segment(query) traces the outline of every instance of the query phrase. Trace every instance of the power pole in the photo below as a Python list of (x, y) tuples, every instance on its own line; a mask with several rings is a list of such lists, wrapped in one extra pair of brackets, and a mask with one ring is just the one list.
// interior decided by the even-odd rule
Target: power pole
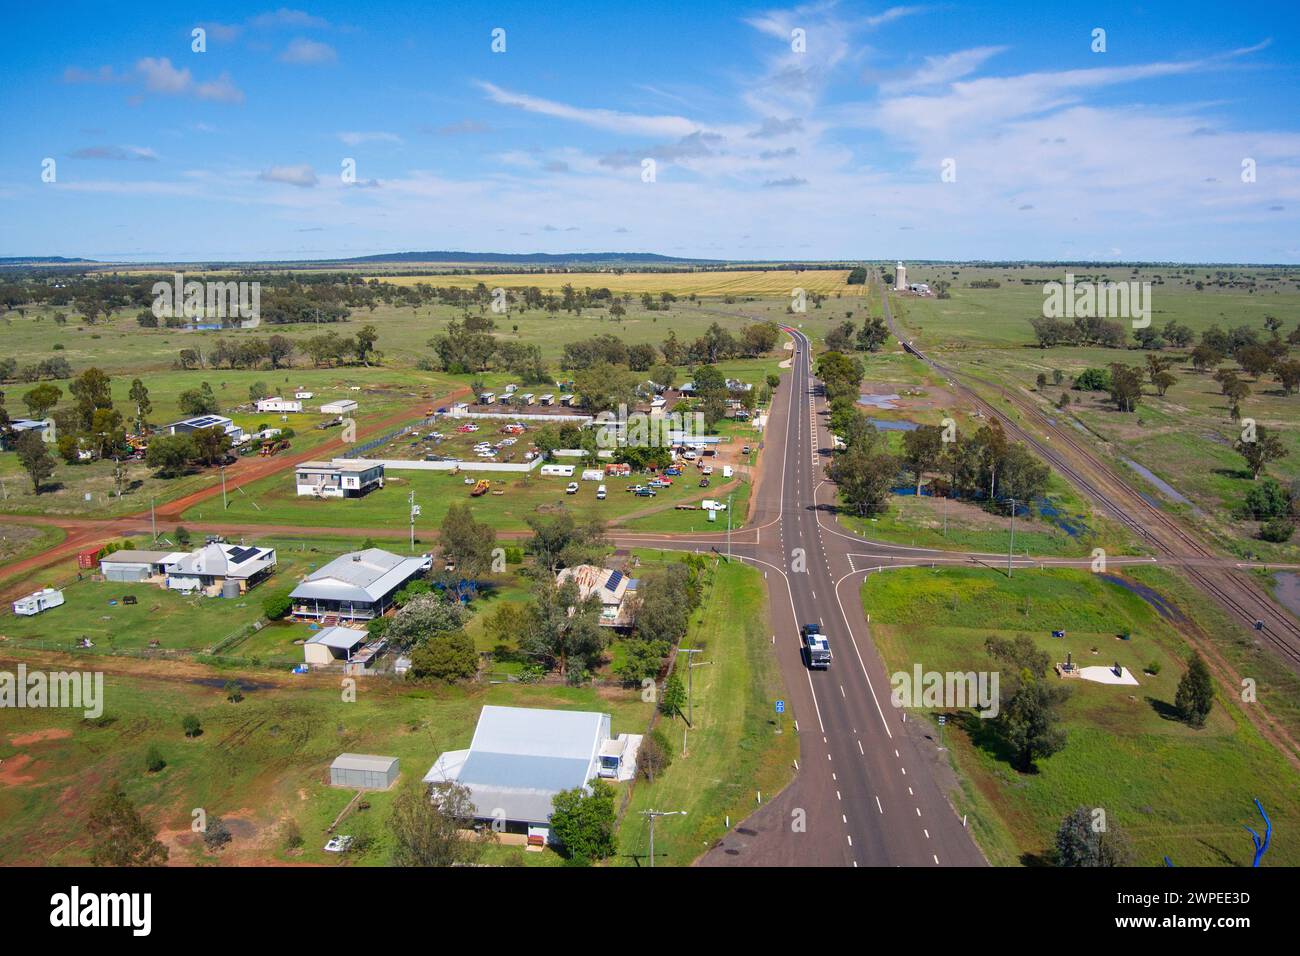
[(657, 811), (652, 809), (640, 812), (649, 818), (650, 829), (649, 842), (650, 867), (654, 867), (655, 852), (654, 847), (654, 834), (655, 822), (658, 817), (665, 816), (679, 815), (686, 816), (688, 811)]
[(225, 471), (225, 467), (223, 464), (220, 469), (222, 485), (223, 511), (228, 509), (228, 505), (226, 489)]
[(1012, 556), (1014, 545), (1014, 524), (1016, 500), (1013, 498), (1010, 499), (1011, 512), (1010, 521), (1010, 537), (1009, 541), (1007, 570), (1008, 578), (1012, 577)]
[(415, 500), (414, 489), (412, 489), (409, 496), (410, 514), (410, 550), (414, 553), (415, 525), (415, 519), (420, 513), (420, 507), (415, 504)]
[(158, 537), (156, 527), (155, 502), (155, 497), (151, 495), (151, 504), (150, 508), (151, 518), (152, 540), (156, 543)]

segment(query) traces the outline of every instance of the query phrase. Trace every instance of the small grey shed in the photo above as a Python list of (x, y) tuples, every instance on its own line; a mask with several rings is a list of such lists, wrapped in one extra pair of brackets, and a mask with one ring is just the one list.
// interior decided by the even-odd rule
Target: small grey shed
[(330, 768), (330, 782), (332, 786), (354, 789), (386, 790), (391, 787), (396, 780), (399, 773), (399, 761), (397, 757), (344, 753), (336, 757)]

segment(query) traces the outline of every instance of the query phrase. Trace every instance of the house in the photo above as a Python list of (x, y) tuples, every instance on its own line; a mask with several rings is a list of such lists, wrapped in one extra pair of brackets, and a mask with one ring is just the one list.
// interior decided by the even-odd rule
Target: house
[(302, 462), (296, 469), (296, 487), (298, 496), (349, 498), (361, 497), (370, 491), (384, 486), (384, 463), (361, 459), (334, 459), (330, 462), (316, 461)]
[(381, 616), (392, 607), (394, 594), (429, 566), (425, 557), (419, 556), (404, 558), (378, 548), (371, 548), (342, 555), (306, 577), (290, 594), (293, 605), (293, 615), (301, 619), (323, 620), (332, 623), (340, 619), (363, 621)]
[(194, 551), (164, 564), (167, 588), (187, 593), (200, 592), (208, 596), (239, 597), (273, 573), (277, 562), (275, 549), (246, 546), (213, 541)]
[(480, 405), (491, 405), (495, 403), (496, 399), (495, 393), (491, 392), (484, 392), (479, 395), (478, 399)]
[(244, 437), (243, 429), (235, 424), (228, 418), (217, 415), (200, 415), (172, 423), (163, 427), (166, 432), (173, 435), (189, 433), (203, 429), (218, 427), (237, 444), (243, 441)]
[(12, 605), (14, 614), (22, 616), (33, 616), (51, 608), (64, 604), (64, 597), (62, 591), (47, 587), (14, 601)]
[(320, 409), (321, 413), (326, 414), (333, 414), (344, 415), (356, 413), (358, 409), (358, 404), (355, 400), (347, 399), (343, 399), (321, 404)]
[(539, 404), (543, 406), (548, 406), (553, 405), (554, 401), (553, 394), (548, 393), (542, 395), (539, 400)]
[(637, 588), (637, 580), (627, 577), (623, 572), (589, 565), (578, 565), (562, 569), (556, 576), (556, 586), (560, 587), (570, 580), (577, 582), (579, 600), (584, 601), (594, 594), (598, 596), (602, 605), (600, 626), (617, 628), (630, 628), (634, 621), (634, 599)]
[(332, 763), (330, 769), (330, 782), (331, 786), (365, 790), (387, 790), (395, 783), (400, 771), (399, 759), (395, 757), (342, 753)]
[(366, 631), (342, 626), (331, 626), (318, 631), (303, 645), (305, 663), (317, 666), (327, 666), (340, 661), (349, 662), (357, 649), (367, 640), (369, 635)]
[(295, 399), (285, 399), (277, 396), (260, 399), (256, 403), (257, 411), (262, 412), (295, 413), (300, 413), (303, 409), (302, 401)]
[(468, 750), (443, 752), (422, 780), (427, 784), (455, 782), (469, 789), (476, 819), (490, 823), (505, 833), (524, 834), (541, 842), (551, 842), (549, 822), (556, 793), (584, 786), (599, 775), (629, 780), (635, 767), (635, 750), (641, 738), (624, 734), (617, 739), (623, 746), (611, 747), (611, 715), (601, 713), (484, 705)]

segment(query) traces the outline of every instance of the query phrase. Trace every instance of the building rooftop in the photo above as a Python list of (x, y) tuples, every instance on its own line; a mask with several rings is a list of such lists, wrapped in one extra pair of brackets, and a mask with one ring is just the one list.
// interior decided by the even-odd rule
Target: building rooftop
[(311, 574), (291, 592), (290, 598), (366, 602), (375, 602), (424, 569), (425, 559), (420, 556), (405, 558), (378, 548), (372, 548), (342, 555)]
[(398, 758), (387, 756), (346, 753), (342, 753), (335, 758), (331, 765), (331, 769), (356, 770), (386, 773), (398, 762)]
[(367, 632), (342, 626), (336, 626), (323, 629), (310, 638), (306, 643), (323, 645), (334, 649), (349, 650), (368, 638)]

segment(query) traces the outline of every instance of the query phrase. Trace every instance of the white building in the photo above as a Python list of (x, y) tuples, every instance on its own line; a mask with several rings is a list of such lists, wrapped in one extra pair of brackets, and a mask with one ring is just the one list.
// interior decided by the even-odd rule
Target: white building
[(334, 459), (330, 462), (314, 461), (304, 462), (296, 467), (296, 487), (298, 496), (311, 496), (321, 498), (354, 498), (363, 496), (371, 490), (384, 487), (384, 464), (363, 459)]
[(556, 793), (585, 786), (597, 776), (629, 780), (635, 767), (635, 754), (641, 738), (635, 734), (612, 738), (610, 714), (486, 705), (482, 709), (469, 750), (443, 752), (422, 780), (427, 784), (454, 782), (468, 788), (477, 819), (502, 823), (506, 833), (527, 834), (530, 842), (551, 843), (549, 823)]
[(22, 616), (33, 616), (51, 608), (64, 604), (64, 594), (59, 590), (47, 587), (14, 601), (12, 605), (14, 614)]
[(381, 616), (393, 606), (393, 596), (410, 580), (428, 568), (428, 560), (421, 556), (405, 558), (378, 548), (344, 554), (311, 574), (291, 592), (294, 617), (306, 619), (319, 619), (331, 624), (341, 620), (365, 621)]
[(185, 593), (202, 593), (209, 596), (238, 597), (274, 572), (277, 561), (275, 549), (230, 544), (222, 542), (212, 542), (165, 565), (167, 588)]
[(302, 413), (303, 405), (301, 400), (281, 398), (277, 396), (261, 399), (256, 402), (257, 411), (262, 412), (291, 413)]
[(894, 291), (907, 291), (906, 266), (899, 260), (896, 265), (896, 273)]
[(347, 399), (343, 399), (326, 403), (321, 405), (320, 409), (323, 414), (350, 414), (355, 413), (358, 409), (358, 404), (355, 400)]

